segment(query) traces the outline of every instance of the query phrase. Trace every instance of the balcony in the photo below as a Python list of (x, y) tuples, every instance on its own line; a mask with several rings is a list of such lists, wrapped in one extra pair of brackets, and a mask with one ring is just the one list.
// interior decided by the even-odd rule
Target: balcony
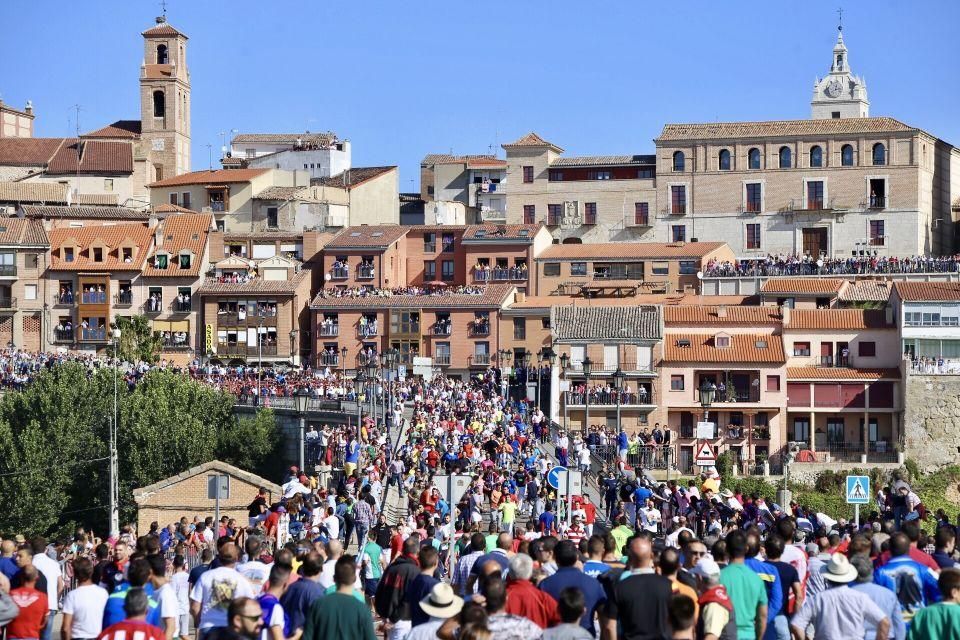
[(472, 366), (489, 366), (491, 362), (491, 357), (489, 353), (477, 353), (472, 356), (471, 362)]
[(436, 242), (425, 242), (423, 246), (423, 251), (425, 254), (432, 253), (436, 253)]
[(452, 332), (452, 326), (449, 320), (443, 322), (439, 321), (432, 326), (430, 330), (431, 335), (438, 336), (450, 336)]
[(54, 328), (54, 342), (61, 343), (72, 343), (74, 340), (74, 331), (71, 329), (58, 329)]
[(780, 210), (783, 212), (830, 212), (835, 211), (834, 202), (833, 198), (828, 199), (820, 198), (808, 198), (806, 199), (792, 199), (787, 207)]
[(357, 365), (361, 367), (365, 367), (368, 363), (379, 364), (379, 354), (375, 351), (368, 353), (365, 351), (361, 351), (357, 356)]
[(391, 334), (404, 335), (420, 335), (420, 323), (416, 320), (411, 322), (399, 322), (394, 324), (391, 328)]
[(105, 291), (87, 291), (81, 293), (80, 304), (107, 304), (107, 295)]
[(269, 356), (276, 356), (278, 353), (276, 345), (268, 345), (252, 346), (244, 344), (234, 343), (221, 343), (217, 345), (217, 355), (230, 356), (246, 356), (250, 357)]
[(448, 352), (434, 355), (432, 361), (433, 365), (438, 366), (450, 366), (451, 362), (451, 356)]
[(513, 267), (501, 268), (494, 268), (492, 271), (492, 281), (526, 281), (528, 276), (528, 270), (517, 266)]
[(376, 337), (378, 334), (378, 327), (376, 322), (358, 325), (357, 330), (357, 334), (359, 338), (367, 338)]
[(193, 311), (192, 304), (192, 300), (189, 299), (185, 300), (175, 300), (170, 304), (170, 308), (171, 312), (176, 313), (189, 313)]
[(68, 291), (60, 294), (54, 294), (53, 299), (53, 305), (56, 307), (66, 307), (73, 306), (75, 299), (72, 291)]
[(506, 220), (506, 212), (507, 211), (483, 207), (481, 210), (481, 217), (484, 222), (492, 221), (493, 222), (502, 222)]
[[(868, 203), (870, 209), (885, 209), (887, 205), (886, 202), (887, 200), (885, 196), (871, 196)], [(2, 275), (1, 271), (0, 275)]]
[(346, 267), (333, 267), (331, 270), (331, 278), (334, 280), (345, 280), (349, 279), (349, 269)]
[(162, 313), (163, 309), (162, 298), (156, 298), (154, 299), (150, 299), (142, 305), (143, 314), (152, 315)]
[(184, 333), (178, 336), (177, 334), (169, 335), (163, 337), (161, 343), (162, 349), (166, 351), (187, 351), (191, 349), (187, 335)]
[(759, 375), (740, 374), (732, 372), (720, 372), (716, 374), (699, 374), (696, 379), (696, 387), (693, 393), (693, 402), (700, 403), (700, 387), (704, 378), (713, 381), (717, 387), (714, 398), (714, 405), (741, 403), (760, 403), (760, 379)]
[(845, 356), (839, 355), (835, 356), (831, 355), (823, 355), (818, 357), (819, 366), (824, 367), (845, 367), (849, 366), (849, 356)]
[(78, 329), (78, 340), (82, 342), (107, 342), (107, 334), (106, 327), (98, 327), (96, 328), (82, 328)]
[(583, 220), (583, 225), (597, 225), (597, 216), (596, 212), (585, 212)]
[(339, 354), (335, 353), (322, 353), (318, 355), (317, 361), (320, 366), (338, 367), (340, 359)]
[(132, 291), (128, 290), (129, 291), (122, 292), (114, 296), (114, 305), (120, 307), (128, 307), (132, 305), (133, 296)]
[(15, 309), (17, 306), (17, 297), (0, 297), (0, 309)]
[(357, 280), (372, 280), (375, 276), (375, 266), (368, 264), (362, 264), (357, 269)]
[(585, 406), (589, 394), (589, 406), (603, 406), (608, 407), (617, 406), (619, 400), (619, 406), (653, 406), (652, 397), (648, 390), (642, 387), (637, 393), (617, 392), (592, 392), (588, 394), (581, 392), (573, 391), (564, 392), (564, 401), (566, 406)]
[(0, 277), (17, 277), (17, 266), (10, 264), (4, 264), (0, 266)]
[(484, 320), (482, 321), (472, 321), (469, 328), (469, 335), (472, 337), (490, 336), (490, 324), (489, 320)]
[(318, 336), (325, 337), (337, 337), (339, 334), (339, 325), (336, 323), (325, 324), (327, 323), (320, 323), (317, 328), (317, 332)]
[(741, 210), (745, 213), (760, 213), (762, 210), (761, 203), (753, 201), (747, 201)]

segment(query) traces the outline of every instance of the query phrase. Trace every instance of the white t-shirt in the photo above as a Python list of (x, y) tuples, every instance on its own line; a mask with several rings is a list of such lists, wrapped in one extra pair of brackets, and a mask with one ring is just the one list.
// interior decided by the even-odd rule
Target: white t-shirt
[(58, 610), (58, 580), (62, 575), (62, 571), (59, 563), (45, 554), (36, 554), (33, 558), (33, 564), (45, 577), (47, 586), (48, 606), (52, 612)]
[(278, 626), (282, 628), (285, 624), (285, 616), (283, 607), (277, 603), (273, 606), (269, 616), (268, 623), (263, 628), (260, 635), (261, 640), (269, 640), (271, 636), (270, 628)]
[(331, 515), (324, 518), (323, 523), (326, 527), (328, 531), (330, 538), (335, 540), (339, 538), (339, 519), (335, 515)]
[(215, 627), (224, 627), (228, 625), (227, 612), (231, 601), (238, 597), (252, 597), (256, 595), (247, 579), (235, 569), (227, 567), (218, 567), (204, 572), (191, 591), (190, 600), (201, 603), (201, 618), (199, 629), (205, 629)]
[(163, 585), (155, 592), (154, 599), (157, 600), (161, 619), (166, 619), (168, 618), (177, 619), (180, 614), (180, 606), (177, 597), (176, 589), (168, 582)]
[(180, 571), (173, 574), (170, 581), (177, 596), (179, 608), (179, 614), (184, 615), (189, 613), (189, 594), (190, 590), (189, 583), (189, 573), (185, 571)]
[(66, 594), (63, 605), (63, 613), (73, 615), (71, 629), (73, 638), (97, 638), (102, 631), (102, 625), (104, 609), (109, 595), (106, 590), (96, 585), (85, 585), (72, 590)]
[(270, 570), (270, 566), (258, 560), (252, 560), (238, 565), (236, 570), (249, 581), (254, 591), (259, 592), (261, 587), (268, 579)]
[(336, 560), (329, 560), (324, 563), (318, 582), (322, 588), (327, 589), (329, 587), (334, 584), (334, 573), (336, 562)]
[(780, 560), (789, 564), (797, 571), (799, 580), (803, 585), (807, 572), (807, 556), (805, 552), (795, 544), (785, 544)]

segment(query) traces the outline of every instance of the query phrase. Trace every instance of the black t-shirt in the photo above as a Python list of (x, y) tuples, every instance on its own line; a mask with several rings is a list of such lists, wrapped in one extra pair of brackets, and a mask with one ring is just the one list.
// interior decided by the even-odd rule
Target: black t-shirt
[(622, 580), (618, 577), (607, 583), (608, 598), (604, 607), (604, 613), (607, 617), (619, 620), (621, 628), (621, 637), (625, 640), (661, 640), (671, 637), (668, 621), (668, 604), (672, 594), (672, 585), (670, 579), (652, 573), (633, 575)]
[[(34, 588), (43, 593), (48, 593), (47, 588), (47, 581), (43, 573), (37, 570), (38, 577)], [(23, 586), (22, 577), (22, 569), (16, 573), (11, 581), (11, 589), (19, 588)]]
[(781, 584), (783, 595), (782, 603), (785, 611), (789, 600), (792, 584), (799, 582), (799, 575), (796, 569), (788, 563), (780, 561), (768, 562), (777, 569)]
[(265, 497), (258, 495), (248, 508), (248, 516), (251, 518), (257, 517), (266, 512), (267, 508), (267, 503)]
[(193, 568), (189, 573), (188, 578), (188, 582), (191, 586), (197, 583), (200, 579), (203, 573), (211, 568), (209, 564), (200, 564)]

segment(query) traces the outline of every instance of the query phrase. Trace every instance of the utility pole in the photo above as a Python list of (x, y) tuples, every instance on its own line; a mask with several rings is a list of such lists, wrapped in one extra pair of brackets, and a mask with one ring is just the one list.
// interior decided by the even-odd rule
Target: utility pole
[(122, 331), (118, 328), (112, 330), (112, 339), (114, 350), (114, 384), (113, 415), (109, 423), (109, 473), (110, 495), (109, 503), (110, 519), (109, 532), (111, 536), (119, 535), (119, 520), (118, 501), (119, 497), (118, 476), (117, 428), (118, 418), (118, 389), (117, 378), (119, 374), (118, 363), (118, 346)]

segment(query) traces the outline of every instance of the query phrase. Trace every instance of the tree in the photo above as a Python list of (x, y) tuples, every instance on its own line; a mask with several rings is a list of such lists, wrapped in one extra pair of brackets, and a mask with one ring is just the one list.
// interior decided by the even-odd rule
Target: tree
[(144, 361), (150, 363), (157, 362), (162, 346), (162, 339), (158, 333), (154, 332), (148, 318), (142, 314), (130, 317), (118, 316), (112, 326), (119, 329), (121, 334), (118, 352), (118, 356), (123, 360), (130, 362)]
[(220, 431), (216, 448), (216, 458), (244, 469), (260, 469), (265, 471), (264, 475), (275, 475), (283, 470), (279, 468), (270, 468), (282, 463), (278, 450), (280, 442), (275, 416), (271, 408), (260, 409), (253, 417), (240, 417), (234, 427)]

